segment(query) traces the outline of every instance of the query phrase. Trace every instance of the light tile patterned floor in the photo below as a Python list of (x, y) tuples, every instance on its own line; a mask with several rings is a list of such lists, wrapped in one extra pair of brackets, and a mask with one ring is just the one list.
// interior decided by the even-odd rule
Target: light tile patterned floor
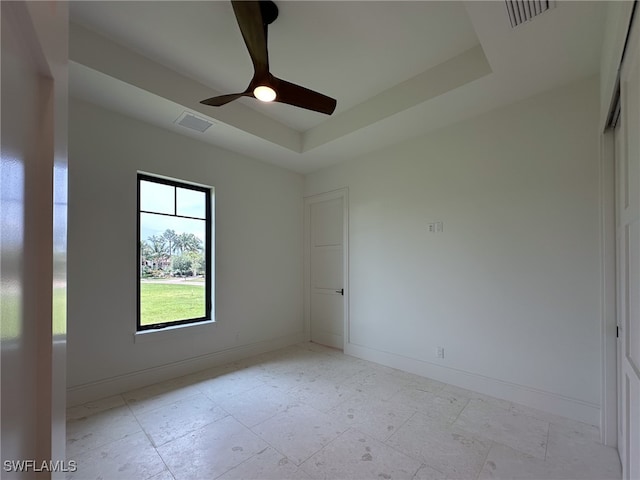
[(617, 451), (598, 443), (598, 428), (350, 357), (308, 342), (242, 361), (68, 409), (67, 442), (68, 459), (77, 461), (78, 471), (68, 474), (68, 479), (134, 480), (347, 479), (368, 480), (411, 479), (417, 480), (464, 479), (495, 479), (604, 480), (619, 479), (621, 474)]

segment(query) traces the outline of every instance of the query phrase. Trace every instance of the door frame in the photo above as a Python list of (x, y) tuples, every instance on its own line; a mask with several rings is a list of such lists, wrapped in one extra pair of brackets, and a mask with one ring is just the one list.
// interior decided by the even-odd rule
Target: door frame
[(317, 203), (330, 200), (339, 199), (343, 199), (343, 283), (344, 287), (343, 308), (343, 351), (350, 341), (349, 334), (349, 300), (350, 296), (349, 279), (349, 235), (348, 228), (349, 224), (348, 191), (348, 187), (338, 189), (310, 196), (304, 197), (304, 332), (307, 342), (311, 340), (311, 265), (311, 234), (311, 226), (310, 219), (311, 205)]
[[(8, 275), (16, 274), (16, 284), (23, 293), (20, 304), (13, 316), (18, 328), (16, 336), (1, 339), (2, 360), (17, 358), (29, 359), (16, 369), (10, 363), (2, 369), (6, 378), (20, 377), (3, 404), (2, 419), (13, 417), (0, 431), (0, 443), (16, 436), (15, 427), (19, 426), (19, 440), (3, 452), (3, 458), (59, 464), (66, 467), (66, 372), (67, 328), (66, 309), (52, 309), (54, 294), (66, 299), (67, 263), (68, 95), (68, 2), (39, 2), (18, 1), (1, 3), (2, 26), (14, 40), (21, 43), (21, 49), (11, 48), (11, 52), (21, 63), (28, 64), (34, 87), (17, 98), (33, 100), (39, 107), (28, 118), (16, 133), (2, 128), (3, 151), (6, 142), (14, 148), (16, 170), (20, 168), (21, 173), (13, 177), (14, 195), (0, 200), (14, 204), (12, 212), (21, 211), (20, 224), (12, 225), (8, 234), (16, 241), (14, 250), (6, 249), (12, 257), (19, 256), (18, 260), (12, 260)], [(64, 468), (36, 478), (65, 479)], [(26, 131), (30, 137), (30, 146), (23, 148), (18, 138)], [(31, 425), (20, 424), (25, 417), (31, 417)], [(7, 94), (3, 85), (3, 97)], [(35, 401), (32, 394), (37, 390)]]

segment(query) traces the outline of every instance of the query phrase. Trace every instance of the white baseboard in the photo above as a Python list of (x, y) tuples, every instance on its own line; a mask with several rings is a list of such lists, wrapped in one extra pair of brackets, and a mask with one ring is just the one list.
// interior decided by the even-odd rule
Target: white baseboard
[(349, 355), (422, 376), (494, 397), (503, 399), (592, 425), (599, 425), (600, 419), (600, 409), (599, 405), (550, 392), (489, 377), (424, 361), (349, 343), (347, 343), (344, 352)]
[[(314, 337), (313, 341), (321, 345), (342, 349), (344, 341), (342, 335), (336, 335), (329, 332), (319, 331), (321, 332), (314, 332)], [(308, 340), (311, 341), (311, 339)]]
[(67, 407), (79, 405), (89, 402), (181, 376), (275, 350), (291, 345), (307, 341), (307, 334), (300, 333), (230, 348), (204, 355), (146, 369), (97, 381), (71, 387), (67, 389)]

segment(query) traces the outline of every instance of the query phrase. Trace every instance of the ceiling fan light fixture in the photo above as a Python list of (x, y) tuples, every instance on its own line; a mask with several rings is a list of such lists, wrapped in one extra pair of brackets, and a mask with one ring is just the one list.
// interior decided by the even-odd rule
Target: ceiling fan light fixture
[(276, 93), (274, 89), (268, 86), (262, 85), (255, 88), (253, 92), (254, 96), (259, 100), (265, 102), (272, 102), (276, 97)]
[(216, 96), (199, 102), (210, 106), (219, 107), (227, 104), (242, 97), (252, 97), (263, 102), (277, 102), (329, 115), (333, 114), (337, 103), (335, 99), (301, 86), (281, 79), (272, 75), (269, 69), (269, 58), (267, 44), (267, 27), (278, 17), (278, 9), (273, 0), (248, 1), (244, 0), (231, 0), (232, 5), (236, 19), (253, 65), (254, 74), (246, 90), (242, 92)]

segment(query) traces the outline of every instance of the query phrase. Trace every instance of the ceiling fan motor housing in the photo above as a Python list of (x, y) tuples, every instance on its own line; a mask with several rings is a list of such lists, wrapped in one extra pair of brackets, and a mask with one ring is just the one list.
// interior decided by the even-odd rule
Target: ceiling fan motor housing
[(278, 8), (274, 2), (270, 0), (262, 0), (260, 3), (260, 8), (262, 16), (263, 22), (266, 26), (270, 24), (277, 19), (279, 12)]

